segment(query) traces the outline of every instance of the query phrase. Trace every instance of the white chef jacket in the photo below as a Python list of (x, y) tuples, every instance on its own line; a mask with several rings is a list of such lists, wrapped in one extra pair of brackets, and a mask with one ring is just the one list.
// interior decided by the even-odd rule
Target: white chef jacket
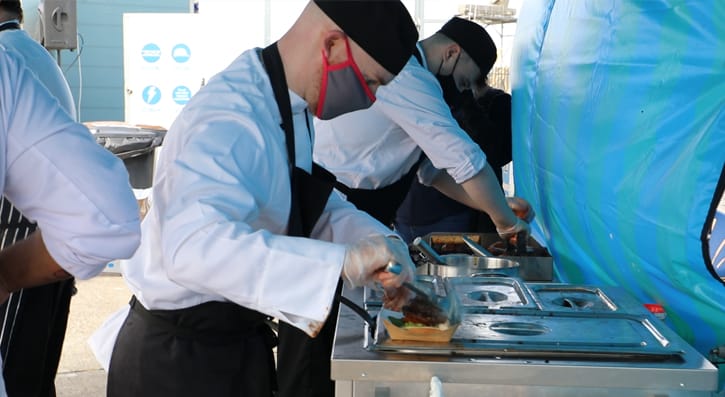
[[(260, 61), (257, 49), (246, 51), (194, 95), (170, 127), (161, 150), (152, 192), (153, 203), (142, 224), (142, 243), (135, 256), (121, 267), (131, 290), (147, 309), (175, 309), (188, 307), (209, 301), (230, 301), (287, 322), (310, 334), (320, 327), (328, 315), (344, 261), (345, 246), (337, 243), (351, 242), (371, 233), (391, 233), (388, 229), (344, 200), (336, 193), (332, 194), (312, 236), (321, 240), (286, 236), (291, 197), (289, 168), (284, 133), (280, 126), (281, 118), (268, 77)], [(304, 100), (290, 91), (295, 134), (296, 160), (298, 167), (311, 171), (313, 126)]]
[[(379, 87), (376, 94), (376, 100), (370, 108), (345, 114), (330, 120), (315, 120), (316, 137), (314, 149), (314, 159), (335, 175), (339, 181), (351, 188), (373, 189), (390, 185), (406, 174), (417, 161), (422, 149), (436, 169), (445, 169), (459, 184), (476, 175), (486, 164), (486, 158), (479, 146), (459, 127), (443, 97), (440, 85), (425, 63), (421, 66), (415, 57), (411, 57), (400, 73), (387, 85)], [(424, 177), (419, 173), (419, 179), (428, 185), (432, 176)]]
[[(36, 76), (51, 93), (74, 120), (76, 119), (76, 110), (72, 94), (67, 82), (55, 60), (51, 57), (46, 49), (30, 37), (26, 31), (21, 29), (14, 29), (10, 30), (5, 30), (0, 32), (0, 44), (18, 53)], [(1, 26), (7, 23), (18, 22), (17, 20), (6, 21), (0, 24)]]
[[(99, 273), (111, 260), (130, 257), (139, 244), (140, 235), (138, 207), (129, 185), (127, 172), (122, 162), (98, 144), (84, 126), (75, 122), (28, 67), (21, 54), (0, 44), (0, 189), (28, 219), (37, 222), (47, 249), (55, 261), (76, 278), (87, 279)], [(0, 376), (0, 396), (6, 395), (4, 382)]]
[(140, 237), (138, 207), (128, 181), (128, 174), (121, 160), (97, 144), (87, 128), (73, 121), (28, 67), (20, 54), (0, 44), (0, 156), (0, 186), (7, 197), (29, 220), (37, 222), (47, 249), (55, 261), (76, 278), (86, 279), (96, 275), (112, 260), (130, 257), (138, 245)]

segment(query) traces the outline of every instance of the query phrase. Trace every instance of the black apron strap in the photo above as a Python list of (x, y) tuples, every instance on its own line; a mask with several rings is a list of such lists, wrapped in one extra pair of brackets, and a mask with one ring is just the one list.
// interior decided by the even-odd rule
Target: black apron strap
[[(328, 319), (316, 338), (311, 338), (301, 330), (283, 322), (279, 324), (279, 345), (277, 349), (278, 397), (322, 397), (334, 395), (334, 384), (330, 378), (330, 358), (339, 302), (334, 299)], [(309, 237), (324, 208), (335, 183), (335, 177), (321, 166), (312, 163), (312, 175), (295, 166), (294, 147), (294, 131), (289, 94), (280, 57), (275, 43), (262, 50), (262, 59), (270, 79), (282, 119), (282, 127), (285, 133), (291, 172), (292, 203), (288, 226), (288, 235)], [(342, 283), (338, 282), (336, 295), (340, 295)]]
[(282, 119), (281, 126), (285, 133), (285, 140), (288, 154), (291, 180), (291, 206), (288, 224), (288, 235), (292, 236), (309, 237), (326, 204), (335, 182), (335, 176), (320, 166), (313, 163), (312, 175), (295, 166), (295, 151), (294, 130), (289, 93), (282, 63), (276, 42), (262, 50), (262, 59), (266, 70), (269, 75), (275, 97)]
[(291, 104), (283, 66), (276, 42), (262, 50), (262, 58), (265, 69), (269, 76), (277, 105), (281, 115), (282, 121), (281, 126), (285, 134), (286, 144), (288, 155), (290, 173), (296, 164), (295, 153), (294, 126), (292, 118)]

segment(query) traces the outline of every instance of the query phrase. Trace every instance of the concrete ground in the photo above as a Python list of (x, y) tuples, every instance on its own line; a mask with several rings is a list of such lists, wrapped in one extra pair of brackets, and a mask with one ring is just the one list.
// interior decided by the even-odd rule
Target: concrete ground
[(127, 303), (130, 298), (130, 293), (122, 277), (116, 273), (103, 273), (94, 279), (75, 282), (78, 290), (72, 300), (67, 331), (56, 380), (57, 397), (105, 397), (106, 373), (95, 358), (87, 343), (88, 338), (105, 320), (108, 316)]

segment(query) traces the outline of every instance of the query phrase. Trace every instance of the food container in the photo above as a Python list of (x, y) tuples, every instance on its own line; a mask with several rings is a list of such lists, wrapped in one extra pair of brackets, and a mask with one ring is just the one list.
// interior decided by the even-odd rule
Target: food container
[[(435, 301), (434, 305), (419, 304), (414, 312), (425, 317), (432, 317), (425, 314), (438, 312), (444, 321), (435, 323), (435, 325), (427, 325), (408, 323), (405, 306), (400, 312), (382, 308), (378, 315), (377, 328), (383, 327), (387, 336), (392, 340), (401, 341), (411, 341), (441, 343), (446, 343), (450, 341), (461, 323), (460, 304), (456, 295), (450, 295), (444, 290), (431, 289)], [(423, 276), (433, 279), (442, 285), (442, 279), (432, 276)], [(427, 309), (421, 312), (421, 308)]]
[[(553, 270), (553, 259), (546, 248), (542, 246), (530, 236), (526, 246), (526, 253), (522, 255), (509, 252), (502, 252), (499, 248), (504, 246), (498, 234), (484, 233), (464, 233), (468, 238), (492, 252), (497, 258), (508, 259), (519, 263), (519, 277), (525, 281), (548, 282), (554, 281)], [(453, 233), (433, 232), (422, 237), (441, 257), (447, 254), (473, 254), (465, 243), (462, 238), (463, 233)], [(428, 268), (428, 274), (433, 274)]]
[(429, 271), (430, 275), (447, 278), (448, 277), (492, 276), (513, 277), (519, 277), (519, 271), (520, 267), (519, 263), (511, 259), (499, 258), (482, 257), (463, 254), (440, 255), (446, 264), (438, 264), (428, 263)]

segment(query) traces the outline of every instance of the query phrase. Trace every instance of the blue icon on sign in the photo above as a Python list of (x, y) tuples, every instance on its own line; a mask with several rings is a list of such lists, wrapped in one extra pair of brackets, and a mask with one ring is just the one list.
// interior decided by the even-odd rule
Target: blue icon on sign
[(177, 104), (182, 105), (186, 104), (190, 100), (192, 95), (190, 89), (185, 86), (177, 86), (173, 91), (172, 95), (173, 99)]
[(145, 103), (152, 105), (156, 104), (160, 101), (161, 97), (161, 93), (158, 87), (152, 85), (145, 87), (142, 93), (142, 97)]
[(153, 63), (159, 60), (161, 55), (161, 50), (158, 45), (151, 43), (145, 45), (142, 49), (141, 54), (144, 60), (150, 63)]
[(191, 55), (190, 49), (187, 45), (183, 44), (178, 44), (172, 48), (172, 57), (176, 62), (180, 63), (184, 63), (188, 61)]

